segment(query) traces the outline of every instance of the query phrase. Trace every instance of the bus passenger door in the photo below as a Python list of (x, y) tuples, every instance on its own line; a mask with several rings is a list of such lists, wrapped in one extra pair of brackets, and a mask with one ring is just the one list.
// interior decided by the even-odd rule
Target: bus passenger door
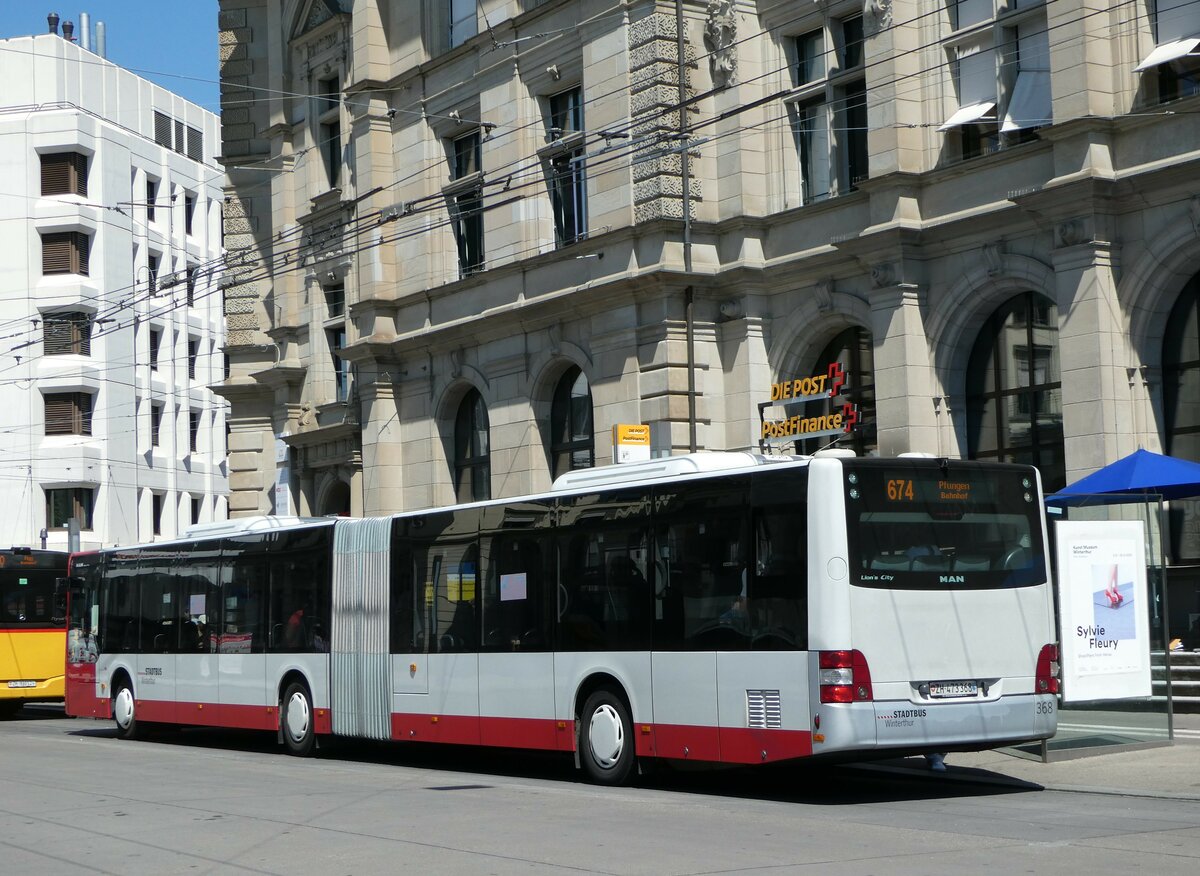
[(654, 650), (651, 656), (655, 749), (657, 756), (685, 760), (720, 761), (720, 746), (717, 701), (717, 653), (704, 645), (705, 637), (722, 633), (719, 628), (705, 629), (698, 622), (702, 608), (709, 600), (705, 597), (699, 556), (694, 553), (708, 533), (704, 526), (673, 524), (656, 529), (654, 584)]
[(219, 583), (219, 551), (215, 549), (206, 552), (198, 547), (176, 559), (176, 578), (179, 588), (181, 618), (176, 666), (177, 677), (176, 688), (178, 718), (181, 723), (199, 725), (215, 725), (219, 723), (219, 678), (217, 645), (220, 639), (221, 621), (221, 595)]
[(727, 728), (739, 730), (745, 727), (744, 710), (730, 715), (727, 701), (741, 701), (740, 680), (722, 674), (730, 652), (740, 654), (749, 648), (749, 616), (747, 610), (748, 559), (746, 515), (748, 480), (742, 476), (658, 485), (655, 489), (655, 638), (652, 664), (656, 746), (659, 756), (711, 761), (726, 760)]
[(390, 650), (392, 660), (391, 733), (393, 740), (415, 740), (427, 734), (430, 722), (428, 717), (429, 685), (427, 638), (424, 626), (429, 616), (425, 604), (425, 554), (421, 553), (421, 567), (414, 568), (414, 553), (409, 536), (410, 520), (398, 517), (393, 523), (390, 557), (391, 571), (391, 589), (389, 597), (390, 629)]
[(165, 552), (147, 549), (139, 557), (137, 578), (140, 588), (140, 633), (134, 670), (136, 677), (134, 681), (138, 715), (142, 721), (174, 723), (178, 718), (175, 705), (176, 687), (176, 646), (179, 622), (179, 601), (173, 579), (170, 561)]
[[(479, 696), (477, 599), (479, 566), (477, 510), (463, 510), (430, 514), (407, 520), (415, 575), (415, 600), (420, 619), (414, 630), (415, 651), (409, 665), (402, 665), (395, 677), (394, 689), (415, 692), (422, 687), (428, 692), (417, 698), (393, 693), (397, 713), (393, 721), (393, 735), (407, 740), (475, 744), (479, 743)], [(424, 673), (424, 686), (418, 679)]]
[(65, 579), (68, 590), (67, 654), (65, 677), (65, 712), (74, 717), (108, 718), (108, 699), (100, 695), (96, 667), (99, 651), (99, 641), (101, 558), (99, 554), (75, 555), (71, 562), (70, 577)]
[(222, 589), (221, 632), (217, 643), (219, 722), (223, 726), (270, 730), (278, 728), (276, 693), (268, 690), (266, 676), (266, 637), (265, 620), (269, 567), (260, 535), (227, 538), (224, 544), (221, 569)]
[(752, 515), (738, 552), (744, 554), (748, 575), (736, 613), (747, 638), (744, 650), (718, 653), (718, 679), (722, 761), (737, 763), (758, 763), (809, 756), (812, 752), (810, 717), (808, 631), (807, 469), (756, 473), (751, 488)]
[(550, 504), (530, 502), (482, 509), (481, 551), (484, 575), (480, 602), (482, 639), (479, 660), (479, 705), (481, 742), (486, 745), (549, 749), (560, 747), (555, 719), (554, 666), (550, 637), (553, 626), (555, 547), (550, 530)]

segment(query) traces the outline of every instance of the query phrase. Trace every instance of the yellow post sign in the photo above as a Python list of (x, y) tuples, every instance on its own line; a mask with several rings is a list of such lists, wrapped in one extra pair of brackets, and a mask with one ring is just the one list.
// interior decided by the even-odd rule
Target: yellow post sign
[(650, 459), (651, 438), (649, 424), (615, 424), (613, 430), (614, 463), (621, 463), (645, 461)]

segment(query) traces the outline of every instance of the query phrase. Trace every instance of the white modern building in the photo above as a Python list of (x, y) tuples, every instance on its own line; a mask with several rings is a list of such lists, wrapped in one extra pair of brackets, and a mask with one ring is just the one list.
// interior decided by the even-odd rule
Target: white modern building
[(220, 287), (222, 172), (213, 159), (219, 147), (217, 116), (54, 33), (0, 41), (0, 355), (0, 543), (66, 548), (69, 518), (79, 520), (83, 549), (171, 537), (193, 522), (224, 519), (228, 510), (224, 403), (207, 388), (223, 379), (223, 319)]

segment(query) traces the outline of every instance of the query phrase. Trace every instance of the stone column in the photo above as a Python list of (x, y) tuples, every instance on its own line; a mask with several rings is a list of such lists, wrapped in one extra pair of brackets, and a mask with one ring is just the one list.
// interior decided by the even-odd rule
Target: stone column
[(399, 412), (395, 395), (393, 374), (387, 370), (377, 370), (369, 375), (360, 370), (358, 385), (362, 408), (362, 445), (363, 471), (367, 473), (364, 483), (363, 506), (366, 515), (383, 515), (397, 512), (403, 508), (403, 456), (401, 450)]
[(894, 456), (903, 452), (925, 452), (942, 456), (948, 452), (939, 445), (934, 399), (937, 395), (920, 301), (920, 289), (916, 284), (897, 282), (891, 265), (879, 265), (871, 271), (873, 280), (878, 286), (870, 291), (871, 323), (874, 345), (874, 373), (879, 453), (883, 456)]
[[(723, 406), (724, 434), (719, 434), (714, 426), (714, 443), (722, 449), (739, 450), (758, 450), (760, 437), (760, 424), (758, 404), (769, 399), (772, 376), (766, 341), (766, 320), (758, 316), (745, 316), (738, 313), (728, 313), (727, 320), (718, 325), (719, 349), (725, 362), (725, 391), (720, 402)], [(723, 312), (732, 307), (742, 307), (740, 303), (721, 304)]]
[(1136, 448), (1137, 439), (1126, 369), (1129, 362), (1114, 269), (1115, 246), (1094, 238), (1091, 219), (1078, 218), (1061, 221), (1056, 228), (1056, 248), (1052, 255), (1057, 287), (1065, 455), (1068, 484), (1115, 460)]
[(244, 398), (234, 402), (235, 415), (230, 418), (229, 455), (229, 518), (269, 514), (271, 507), (271, 492), (273, 488), (274, 458), (274, 433), (269, 415), (256, 415), (244, 413), (249, 404)]

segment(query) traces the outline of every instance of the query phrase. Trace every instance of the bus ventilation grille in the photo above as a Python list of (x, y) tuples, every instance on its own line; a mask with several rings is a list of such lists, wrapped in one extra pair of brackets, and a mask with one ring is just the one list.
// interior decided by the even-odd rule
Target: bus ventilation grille
[(747, 704), (748, 727), (760, 729), (778, 729), (782, 727), (780, 690), (746, 690)]

